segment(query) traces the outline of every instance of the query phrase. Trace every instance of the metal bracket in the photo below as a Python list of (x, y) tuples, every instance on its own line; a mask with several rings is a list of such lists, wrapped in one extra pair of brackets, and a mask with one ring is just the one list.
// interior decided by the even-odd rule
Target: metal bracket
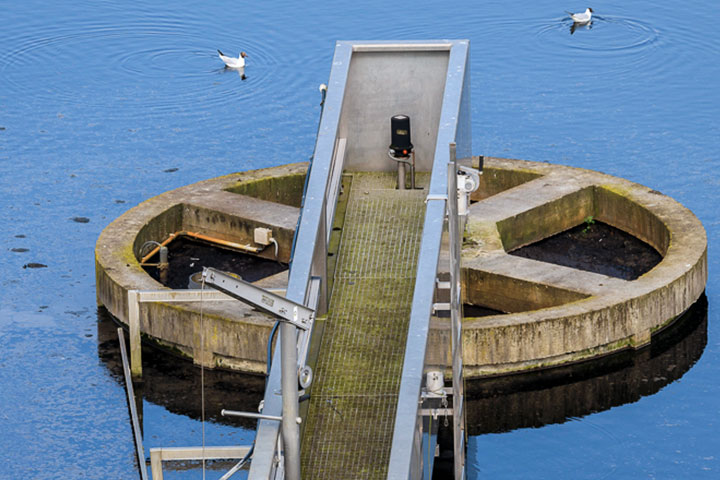
[(448, 197), (447, 194), (430, 194), (426, 196), (425, 203), (430, 202), (428, 201), (438, 200), (447, 201)]
[(476, 191), (479, 186), (480, 182), (480, 175), (482, 175), (482, 171), (470, 167), (459, 165), (457, 165), (457, 170), (471, 177), (475, 187), (472, 191)]
[(453, 408), (424, 408), (420, 409), (420, 416), (427, 416), (431, 417), (435, 420), (437, 420), (438, 416), (448, 416), (453, 415)]
[(450, 311), (451, 309), (451, 304), (449, 303), (434, 303), (432, 307), (432, 313), (435, 314), (438, 312), (443, 311)]
[(421, 390), (420, 399), (420, 403), (424, 402), (425, 400), (430, 399), (442, 398), (453, 395), (453, 391), (452, 387), (443, 387), (443, 393), (441, 394), (430, 392), (424, 387)]
[(261, 310), (276, 316), (281, 320), (291, 324), (302, 330), (308, 330), (314, 317), (314, 310), (285, 298), (228, 274), (206, 266), (203, 270), (203, 278), (206, 283), (230, 296)]
[[(220, 411), (222, 416), (231, 416), (264, 420), (276, 421), (281, 422), (282, 420), (282, 416), (278, 416), (266, 415), (250, 412), (246, 412), (229, 410), (224, 409)], [(300, 417), (296, 417), (296, 421), (299, 425), (302, 421)]]

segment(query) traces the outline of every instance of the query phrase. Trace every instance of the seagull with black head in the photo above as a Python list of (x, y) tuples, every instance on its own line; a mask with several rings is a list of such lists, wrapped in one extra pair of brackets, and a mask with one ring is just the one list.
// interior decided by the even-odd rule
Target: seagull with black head
[(225, 55), (218, 49), (217, 51), (221, 60), (225, 63), (226, 67), (233, 69), (240, 69), (245, 67), (246, 62), (245, 58), (248, 56), (245, 52), (241, 52), (237, 58), (231, 57)]

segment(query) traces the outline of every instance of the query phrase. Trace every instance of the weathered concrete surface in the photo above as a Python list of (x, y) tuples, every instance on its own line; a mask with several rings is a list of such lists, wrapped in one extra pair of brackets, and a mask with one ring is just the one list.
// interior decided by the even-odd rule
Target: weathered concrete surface
[[(486, 157), (480, 190), (473, 195), (463, 249), (463, 293), (465, 302), (494, 308), (509, 314), (464, 320), (463, 346), (466, 377), (506, 374), (578, 361), (626, 348), (638, 348), (649, 343), (652, 333), (668, 325), (699, 298), (707, 281), (707, 242), (705, 232), (697, 217), (673, 200), (644, 186), (596, 172), (547, 164)], [(195, 230), (229, 240), (250, 244), (255, 226), (271, 227), (280, 244), (280, 259), (287, 260), (297, 217), (305, 165), (299, 164), (231, 175), (194, 184), (152, 198), (114, 221), (101, 235), (96, 248), (97, 300), (123, 322), (127, 317), (127, 289), (164, 289), (139, 267), (137, 249), (147, 240), (161, 240), (177, 230)], [(204, 305), (205, 357), (201, 359), (199, 304), (165, 304), (141, 305), (141, 328), (145, 334), (205, 364), (263, 373), (266, 341), (272, 323), (267, 317), (234, 301)], [(664, 258), (654, 269), (632, 282), (513, 256), (506, 253), (582, 223), (589, 216), (619, 228), (651, 244)], [(449, 332), (447, 320), (433, 319), (427, 363), (449, 366)], [(267, 287), (284, 287), (287, 274), (260, 281)], [(269, 248), (262, 255), (273, 256)]]
[[(299, 210), (292, 203), (299, 204), (303, 188), (297, 189), (298, 178), (303, 179), (307, 164), (293, 164), (285, 166), (240, 173), (205, 181), (167, 192), (144, 202), (118, 218), (102, 232), (96, 245), (96, 285), (98, 302), (106, 307), (110, 313), (121, 321), (127, 323), (127, 291), (131, 289), (144, 290), (167, 289), (147, 275), (138, 262), (139, 250), (147, 240), (162, 241), (177, 231), (192, 231), (243, 244), (253, 244), (253, 228), (270, 227), (279, 245), (279, 260), (288, 261)], [(209, 367), (223, 367), (258, 373), (265, 372), (266, 342), (273, 323), (268, 317), (238, 302), (204, 302), (202, 316), (199, 303), (140, 304), (141, 328), (144, 335)], [(288, 179), (288, 188), (281, 197), (283, 204), (261, 199), (276, 197), (266, 189), (283, 187), (283, 177)], [(263, 251), (261, 256), (275, 258), (272, 246)], [(282, 283), (281, 276), (265, 283), (274, 287)], [(233, 193), (229, 190), (256, 194), (259, 198)], [(292, 191), (299, 197), (293, 200)], [(201, 323), (205, 328), (201, 336)], [(205, 345), (200, 344), (204, 336)]]
[[(463, 350), (465, 354), (466, 375), (470, 377), (509, 373), (581, 360), (629, 347), (641, 347), (650, 341), (652, 333), (665, 326), (692, 305), (703, 292), (707, 278), (707, 242), (704, 228), (691, 212), (670, 198), (648, 188), (622, 179), (581, 169), (514, 160), (486, 158), (486, 174), (502, 170), (506, 176), (517, 170), (525, 180), (533, 173), (540, 175), (471, 205), (463, 253), (463, 271), (466, 302), (500, 309), (510, 314), (464, 320)], [(511, 256), (506, 252), (543, 239), (579, 224), (588, 216), (617, 227), (645, 241), (663, 255), (663, 259), (655, 268), (632, 282)]]

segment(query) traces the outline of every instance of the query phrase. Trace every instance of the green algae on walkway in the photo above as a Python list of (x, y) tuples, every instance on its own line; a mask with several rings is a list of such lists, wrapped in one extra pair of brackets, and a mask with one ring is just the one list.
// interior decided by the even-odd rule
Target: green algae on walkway
[(329, 311), (319, 351), (315, 378), (302, 441), (302, 469), (304, 478), (323, 479), (378, 479), (386, 477), (414, 284), (421, 236), (425, 194), (423, 190), (394, 190), (395, 175), (354, 174), (337, 262)]

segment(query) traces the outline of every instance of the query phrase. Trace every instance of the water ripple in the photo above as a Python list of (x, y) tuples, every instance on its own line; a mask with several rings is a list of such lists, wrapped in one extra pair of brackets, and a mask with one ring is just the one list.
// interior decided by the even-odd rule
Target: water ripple
[[(570, 34), (573, 23), (568, 19), (557, 20), (549, 25), (541, 26), (536, 33), (536, 36), (549, 44), (554, 44), (562, 48), (568, 48), (591, 52), (619, 52), (650, 47), (660, 39), (660, 32), (651, 25), (638, 20), (618, 17), (596, 17), (591, 24), (577, 26)], [(591, 32), (593, 36), (585, 34)]]
[[(226, 102), (228, 98), (241, 99), (264, 88), (267, 78), (277, 72), (280, 63), (270, 44), (231, 37), (226, 45), (212, 44), (186, 22), (164, 19), (144, 20), (121, 24), (77, 24), (59, 25), (49, 30), (27, 28), (28, 34), (19, 37), (15, 47), (0, 54), (0, 73), (4, 77), (7, 93), (68, 104), (107, 109), (111, 116), (122, 116), (118, 105), (126, 102), (139, 103), (152, 112), (187, 110), (191, 103), (196, 113)], [(244, 79), (237, 72), (225, 70), (215, 52), (217, 47), (227, 49), (229, 54), (237, 54), (230, 45), (239, 45), (249, 56)], [(138, 88), (152, 86), (152, 95), (136, 95)], [(229, 76), (217, 77), (222, 73), (233, 73)], [(115, 77), (109, 82), (108, 75)]]
[(550, 23), (542, 23), (534, 25), (535, 47), (541, 55), (564, 56), (580, 63), (586, 59), (593, 70), (616, 74), (624, 74), (640, 71), (660, 71), (669, 66), (666, 62), (661, 62), (657, 55), (663, 40), (660, 31), (648, 23), (633, 18), (609, 17), (596, 17), (590, 25), (574, 25), (568, 18), (556, 19)]

